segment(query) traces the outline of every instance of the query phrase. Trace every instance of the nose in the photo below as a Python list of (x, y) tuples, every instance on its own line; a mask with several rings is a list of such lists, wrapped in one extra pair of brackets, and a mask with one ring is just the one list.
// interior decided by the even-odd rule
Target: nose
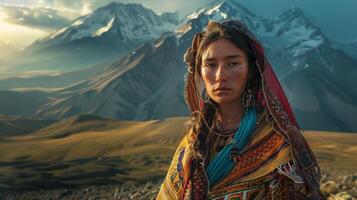
[(215, 78), (216, 76), (216, 81), (219, 82), (226, 81), (227, 77), (227, 76), (226, 72), (227, 73), (223, 63), (220, 63), (218, 67), (215, 76), (216, 74)]

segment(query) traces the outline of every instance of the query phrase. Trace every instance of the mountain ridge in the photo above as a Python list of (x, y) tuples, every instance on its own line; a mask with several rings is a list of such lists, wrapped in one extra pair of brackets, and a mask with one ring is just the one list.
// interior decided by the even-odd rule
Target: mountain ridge
[[(273, 67), (285, 90), (300, 123), (309, 129), (347, 131), (357, 130), (350, 113), (344, 111), (356, 107), (354, 99), (357, 98), (349, 84), (354, 83), (353, 74), (356, 63), (342, 52), (333, 48), (318, 26), (308, 19), (300, 9), (293, 8), (274, 18), (264, 18), (251, 14), (243, 9), (239, 9), (240, 4), (232, 4), (229, 0), (213, 4), (209, 7), (202, 8), (190, 15), (176, 28), (174, 33), (165, 33), (154, 42), (146, 42), (124, 57), (112, 62), (99, 71), (94, 76), (63, 89), (44, 105), (35, 112), (37, 116), (59, 119), (71, 116), (80, 112), (90, 113), (113, 118), (139, 120), (157, 119), (176, 116), (189, 115), (183, 97), (185, 66), (181, 58), (186, 49), (190, 46), (194, 34), (202, 29), (209, 20), (223, 20), (227, 18), (239, 18), (249, 27), (263, 44), (267, 55)], [(333, 115), (335, 107), (341, 111)], [(312, 102), (305, 102), (308, 98)], [(349, 118), (344, 122), (343, 118)], [(339, 102), (337, 106), (333, 103)], [(242, 13), (236, 11), (242, 10)]]

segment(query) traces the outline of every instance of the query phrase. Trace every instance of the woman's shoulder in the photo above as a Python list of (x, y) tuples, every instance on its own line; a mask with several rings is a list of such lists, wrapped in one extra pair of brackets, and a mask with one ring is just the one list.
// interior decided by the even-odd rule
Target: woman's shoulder
[(272, 125), (268, 120), (267, 113), (266, 111), (259, 113), (256, 122), (256, 126), (248, 143), (248, 146), (256, 144), (260, 142), (268, 137), (273, 135), (276, 134), (280, 134), (278, 131), (274, 130), (273, 126)]
[(292, 160), (290, 148), (288, 141), (278, 132), (273, 129), (272, 126), (267, 123), (261, 122), (263, 123), (258, 125), (250, 142), (240, 153), (240, 157), (239, 162), (235, 165), (233, 169), (227, 177), (219, 184), (217, 184), (216, 188), (221, 188), (228, 185), (237, 183), (241, 184), (245, 182), (250, 182), (253, 180), (259, 180), (263, 177), (265, 177), (278, 169), (279, 167)]

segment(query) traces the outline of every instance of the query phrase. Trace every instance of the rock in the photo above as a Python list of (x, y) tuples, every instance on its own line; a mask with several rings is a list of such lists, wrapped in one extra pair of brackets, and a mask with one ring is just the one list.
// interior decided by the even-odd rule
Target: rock
[(330, 198), (327, 200), (331, 200), (329, 199), (334, 200), (353, 200), (352, 196), (346, 192), (341, 192), (335, 195), (333, 195), (332, 199)]
[(353, 187), (349, 192), (354, 198), (357, 198), (357, 187)]
[(328, 181), (326, 182), (321, 184), (321, 191), (325, 196), (329, 196), (330, 194), (334, 194), (338, 192), (338, 184), (337, 184), (333, 181)]

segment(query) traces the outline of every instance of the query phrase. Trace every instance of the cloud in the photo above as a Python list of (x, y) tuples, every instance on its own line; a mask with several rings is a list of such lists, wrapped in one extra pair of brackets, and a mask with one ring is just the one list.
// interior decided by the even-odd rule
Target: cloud
[(3, 13), (3, 21), (9, 23), (21, 25), (29, 27), (34, 27), (40, 29), (52, 30), (61, 27), (68, 25), (70, 23), (70, 19), (64, 17), (59, 14), (59, 11), (50, 8), (40, 7), (29, 7), (21, 6), (4, 5), (0, 6)]
[(106, 2), (104, 3), (111, 2), (110, 0), (103, 0), (96, 2), (98, 1), (92, 0), (37, 0), (37, 5), (49, 6), (53, 8), (60, 9), (69, 10), (75, 12), (76, 12), (80, 15), (88, 14), (89, 13), (96, 9), (97, 7), (96, 5), (100, 3), (101, 2)]
[(60, 8), (64, 9), (75, 10), (82, 14), (87, 14), (98, 8), (106, 5), (114, 1), (124, 3), (137, 3), (141, 4), (146, 7), (152, 9), (156, 12), (179, 11), (181, 15), (185, 15), (200, 7), (208, 4), (215, 0), (194, 0), (196, 1), (188, 0), (179, 0), (181, 1), (173, 0), (37, 0), (37, 4), (50, 6), (54, 8)]

